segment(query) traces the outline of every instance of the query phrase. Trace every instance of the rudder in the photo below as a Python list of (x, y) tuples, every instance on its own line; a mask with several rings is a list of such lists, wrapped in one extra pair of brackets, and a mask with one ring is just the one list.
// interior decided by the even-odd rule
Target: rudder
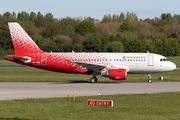
[(31, 53), (43, 53), (45, 52), (41, 50), (30, 37), (18, 23), (14, 22), (10, 22), (9, 24), (8, 22), (9, 27), (12, 40), (14, 48), (16, 54)]

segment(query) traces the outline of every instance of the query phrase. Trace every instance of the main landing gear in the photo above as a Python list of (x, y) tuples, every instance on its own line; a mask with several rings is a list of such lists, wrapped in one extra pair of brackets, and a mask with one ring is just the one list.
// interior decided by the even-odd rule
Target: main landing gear
[(93, 83), (97, 82), (97, 78), (96, 77), (92, 77), (90, 80), (91, 83)]
[(97, 82), (97, 80), (96, 76), (99, 75), (98, 73), (94, 71), (93, 74), (93, 76), (90, 80), (91, 83), (93, 83)]
[(148, 74), (148, 83), (152, 83), (152, 79), (151, 74)]

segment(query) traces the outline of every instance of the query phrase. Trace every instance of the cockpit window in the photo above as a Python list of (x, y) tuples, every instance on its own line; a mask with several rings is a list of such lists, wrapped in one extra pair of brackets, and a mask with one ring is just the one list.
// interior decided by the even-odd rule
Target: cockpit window
[(161, 57), (160, 62), (165, 61), (170, 61), (166, 58), (162, 58)]

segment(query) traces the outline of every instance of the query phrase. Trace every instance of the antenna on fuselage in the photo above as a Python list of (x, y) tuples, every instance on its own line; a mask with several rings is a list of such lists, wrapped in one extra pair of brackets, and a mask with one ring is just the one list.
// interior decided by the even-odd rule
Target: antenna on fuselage
[(149, 54), (149, 51), (146, 52)]
[(73, 53), (74, 53), (73, 49), (72, 52)]

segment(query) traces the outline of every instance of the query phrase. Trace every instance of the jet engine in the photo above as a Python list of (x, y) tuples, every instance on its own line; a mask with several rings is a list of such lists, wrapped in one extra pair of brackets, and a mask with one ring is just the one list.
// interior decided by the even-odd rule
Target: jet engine
[(127, 76), (127, 72), (126, 69), (108, 69), (110, 70), (103, 71), (101, 72), (101, 76), (105, 77), (109, 77), (110, 79), (117, 80), (126, 80)]

